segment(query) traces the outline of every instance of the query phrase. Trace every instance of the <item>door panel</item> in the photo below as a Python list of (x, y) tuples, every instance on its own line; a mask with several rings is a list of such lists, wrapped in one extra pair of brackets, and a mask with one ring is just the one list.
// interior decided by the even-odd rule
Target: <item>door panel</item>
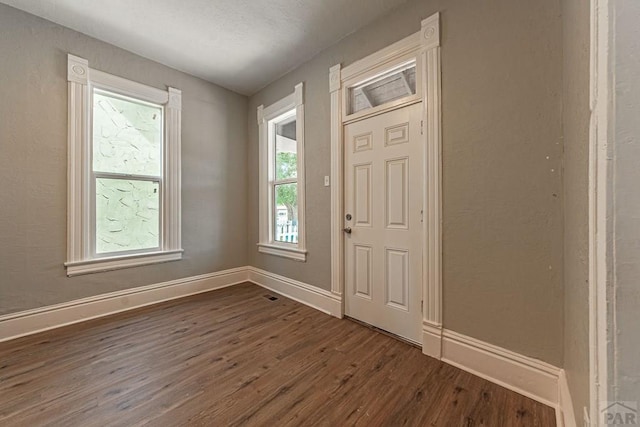
[(372, 248), (368, 246), (354, 245), (354, 262), (355, 274), (354, 279), (355, 283), (355, 295), (370, 300), (372, 296), (371, 290), (372, 288), (372, 269), (373, 265), (372, 260)]
[(345, 235), (345, 311), (347, 315), (416, 342), (421, 341), (422, 225), (422, 179), (423, 175), (420, 124), (422, 104), (418, 103), (349, 124), (344, 126), (345, 148), (345, 214), (352, 214), (351, 220), (345, 219), (345, 227), (351, 227), (352, 233)]
[(408, 282), (409, 272), (408, 251), (404, 250), (392, 249), (385, 248), (385, 253), (386, 257), (384, 266), (385, 270), (385, 289), (386, 299), (385, 303), (389, 306), (397, 308), (405, 311), (409, 311), (408, 297), (409, 291), (409, 286)]
[(406, 157), (401, 159), (387, 160), (385, 163), (385, 191), (386, 201), (385, 205), (386, 221), (385, 223), (387, 228), (395, 228), (408, 229), (408, 201), (409, 197), (408, 192), (408, 167), (409, 159)]
[(354, 191), (353, 193), (355, 198), (354, 203), (354, 213), (355, 225), (360, 226), (371, 226), (371, 220), (373, 215), (371, 202), (373, 193), (372, 182), (372, 164), (370, 163), (355, 165), (354, 168)]

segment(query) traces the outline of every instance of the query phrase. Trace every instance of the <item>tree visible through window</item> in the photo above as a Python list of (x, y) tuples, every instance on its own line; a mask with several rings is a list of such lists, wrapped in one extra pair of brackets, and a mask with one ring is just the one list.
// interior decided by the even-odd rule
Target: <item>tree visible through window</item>
[(259, 106), (257, 112), (260, 145), (259, 150), (260, 165), (259, 224), (260, 238), (257, 249), (261, 252), (289, 258), (299, 261), (306, 261), (304, 207), (305, 178), (304, 169), (304, 124), (303, 83), (298, 83), (293, 93), (267, 107)]
[(295, 108), (282, 117), (273, 121), (275, 142), (271, 145), (275, 148), (275, 173), (274, 188), (275, 198), (273, 218), (275, 222), (274, 227), (274, 240), (278, 242), (298, 243), (298, 205), (297, 182), (297, 164), (298, 160), (297, 151), (296, 131)]

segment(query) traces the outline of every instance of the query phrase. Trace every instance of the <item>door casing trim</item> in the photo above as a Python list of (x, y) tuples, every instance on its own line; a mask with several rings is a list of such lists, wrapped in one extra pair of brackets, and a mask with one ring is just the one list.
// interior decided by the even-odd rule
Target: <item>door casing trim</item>
[(344, 68), (339, 63), (329, 69), (329, 84), (331, 103), (331, 293), (342, 302), (340, 316), (344, 316), (344, 238), (343, 234), (344, 196), (344, 182), (343, 99), (346, 88), (345, 82), (366, 74), (377, 68), (382, 68), (391, 63), (414, 52), (419, 63), (418, 69), (421, 74), (422, 82), (419, 89), (423, 107), (422, 124), (423, 169), (426, 183), (423, 187), (423, 210), (424, 214), (422, 247), (423, 251), (422, 268), (422, 349), (424, 354), (440, 359), (442, 355), (442, 239), (441, 234), (442, 214), (441, 196), (442, 192), (441, 115), (440, 14), (436, 13), (422, 21), (419, 31), (391, 45)]
[[(589, 336), (589, 409), (583, 409), (585, 421), (593, 426), (597, 425), (600, 415), (600, 404), (609, 401), (611, 397), (609, 364), (611, 339), (610, 332), (610, 314), (612, 310), (609, 299), (611, 249), (610, 242), (612, 226), (610, 182), (612, 152), (611, 124), (614, 119), (612, 97), (614, 77), (610, 66), (612, 43), (611, 26), (613, 21), (610, 0), (591, 0), (590, 33), (590, 105), (589, 144), (589, 185), (588, 189), (589, 205)], [(586, 420), (587, 413), (591, 420)]]

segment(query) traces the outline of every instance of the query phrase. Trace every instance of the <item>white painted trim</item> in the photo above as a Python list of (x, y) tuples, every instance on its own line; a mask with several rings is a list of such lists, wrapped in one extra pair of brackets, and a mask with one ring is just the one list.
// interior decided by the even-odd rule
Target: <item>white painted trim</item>
[[(388, 102), (372, 108), (364, 109), (355, 113), (347, 115), (346, 113), (343, 113), (343, 125), (344, 125), (373, 116), (382, 114), (386, 112), (391, 111), (413, 104), (421, 102), (422, 98), (417, 93), (416, 95), (412, 95), (393, 101)], [(349, 103), (348, 96), (343, 96), (343, 111), (348, 111)], [(416, 84), (421, 85), (420, 80)]]
[(423, 223), (423, 278), (423, 336), (428, 335), (431, 339), (423, 342), (423, 353), (436, 357), (443, 352), (437, 341), (437, 330), (442, 328), (442, 219), (442, 172), (441, 99), (441, 78), (439, 14), (437, 13), (422, 21), (421, 35), (422, 49), (421, 57), (422, 67), (417, 68), (423, 73), (422, 88), (424, 126), (423, 127), (423, 166), (426, 176), (423, 192), (425, 219)]
[(261, 243), (257, 244), (259, 252), (278, 256), (292, 259), (298, 261), (304, 262), (306, 259), (307, 251), (300, 250), (294, 247), (287, 247), (283, 245), (269, 244), (264, 244)]
[(565, 427), (564, 419), (564, 415), (559, 406), (560, 405), (556, 405), (555, 410), (555, 417), (556, 427)]
[(442, 344), (442, 361), (452, 365), (497, 384), (547, 405), (555, 408), (558, 402), (558, 380), (561, 369), (541, 361), (524, 356), (503, 348), (448, 330), (444, 329)]
[[(261, 105), (257, 107), (257, 119), (259, 138), (259, 241), (257, 245), (259, 252), (283, 257), (305, 262), (307, 253), (306, 249), (305, 192), (305, 159), (304, 138), (305, 134), (304, 119), (304, 84), (300, 83), (295, 86), (293, 93), (267, 107)], [(273, 171), (269, 168), (273, 160), (272, 145), (268, 123), (294, 109), (295, 109), (296, 122), (297, 166), (298, 175), (296, 179), (298, 199), (298, 243), (286, 247), (273, 240), (273, 210), (271, 206), (272, 201)]]
[(421, 21), (421, 30), (420, 35), (422, 47), (425, 50), (429, 50), (440, 46), (440, 16), (438, 12)]
[(127, 268), (179, 260), (182, 258), (183, 250), (177, 250), (173, 251), (169, 251), (140, 254), (94, 259), (83, 261), (65, 263), (67, 270), (67, 275), (70, 277), (87, 274)]
[(67, 198), (67, 262), (75, 262), (84, 259), (87, 236), (83, 235), (84, 224), (87, 220), (84, 215), (83, 201), (87, 196), (85, 180), (87, 160), (85, 161), (86, 150), (84, 144), (88, 131), (87, 127), (88, 121), (88, 62), (83, 59), (69, 55), (68, 60), (68, 127)]
[(305, 194), (306, 190), (305, 153), (305, 129), (304, 96), (304, 83), (298, 83), (295, 87), (294, 93), (296, 109), (296, 128), (297, 150), (297, 184), (298, 218), (298, 242), (297, 247), (300, 253), (304, 253), (305, 257), (302, 261), (306, 261), (306, 224), (305, 215), (306, 211)]
[(77, 83), (83, 85), (88, 85), (89, 69), (88, 62), (86, 59), (69, 54), (68, 55), (67, 78), (69, 82)]
[[(437, 334), (439, 329), (442, 334), (442, 351), (441, 360), (447, 363), (556, 409), (556, 423), (558, 427), (573, 427), (577, 425), (566, 374), (564, 370), (549, 364), (447, 329), (432, 328), (430, 333)], [(425, 331), (430, 329), (425, 327)]]
[(587, 407), (583, 407), (583, 425), (584, 427), (588, 427), (593, 425), (590, 420), (591, 420), (590, 415), (589, 409)]
[(590, 98), (589, 185), (589, 325), (590, 390), (589, 413), (592, 425), (596, 426), (599, 418), (600, 402), (609, 402), (608, 375), (608, 332), (607, 297), (608, 275), (607, 267), (608, 235), (610, 229), (608, 185), (610, 169), (609, 122), (613, 109), (611, 96), (612, 88), (612, 77), (609, 65), (611, 44), (610, 23), (610, 0), (591, 0), (590, 81)]
[(395, 61), (398, 57), (402, 57), (415, 51), (421, 46), (421, 32), (417, 32), (376, 52), (341, 69), (340, 79), (344, 82), (352, 79), (356, 76), (362, 75), (371, 72), (374, 68), (384, 67), (389, 63)]
[(262, 122), (271, 120), (283, 114), (297, 106), (295, 88), (294, 92), (281, 99), (266, 107), (262, 105), (258, 107), (258, 112), (257, 116), (259, 125)]
[(253, 267), (248, 267), (249, 275), (249, 281), (291, 299), (338, 318), (342, 318), (341, 300), (330, 292), (314, 286), (282, 276)]
[[(67, 173), (68, 177), (67, 206), (67, 276), (91, 273), (182, 259), (181, 230), (181, 91), (172, 87), (162, 90), (89, 68), (87, 60), (69, 54), (67, 67), (68, 87), (68, 158)], [(91, 135), (92, 87), (105, 89), (121, 94), (165, 106), (164, 122), (163, 173), (161, 181), (161, 241), (158, 252), (103, 258), (96, 257), (94, 253), (92, 212)]]
[(311, 285), (253, 267), (245, 266), (196, 276), (104, 294), (53, 305), (0, 316), (0, 342), (5, 341), (65, 326), (179, 298), (223, 288), (248, 281), (318, 310), (341, 319), (341, 300), (330, 292)]
[[(340, 297), (326, 290), (254, 267), (247, 266), (130, 289), (6, 315), (0, 317), (0, 342), (154, 304), (219, 289), (248, 281), (337, 318), (342, 318), (342, 302)], [(564, 372), (560, 369), (545, 363), (449, 330), (438, 328), (433, 332), (442, 336), (442, 361), (557, 409), (559, 420), (564, 420), (564, 426), (570, 427), (571, 402)]]
[(111, 91), (127, 96), (157, 104), (167, 104), (169, 100), (169, 91), (163, 90), (136, 82), (117, 76), (93, 69), (89, 69), (89, 83), (103, 89)]
[(573, 427), (577, 426), (571, 395), (567, 380), (566, 373), (562, 368), (559, 373), (558, 384), (558, 402), (556, 410), (556, 421), (557, 427)]
[(426, 355), (438, 359), (442, 359), (442, 343), (443, 329), (441, 324), (434, 324), (423, 320), (422, 331), (422, 352)]
[(344, 290), (344, 238), (342, 230), (344, 226), (344, 150), (343, 133), (346, 85), (362, 78), (368, 78), (388, 66), (416, 57), (416, 67), (421, 76), (417, 90), (424, 107), (423, 118), (426, 130), (423, 134), (423, 160), (425, 173), (424, 200), (425, 220), (423, 224), (423, 352), (438, 359), (441, 355), (442, 327), (441, 196), (441, 73), (440, 50), (440, 15), (437, 13), (422, 21), (420, 31), (344, 68), (337, 64), (329, 69), (329, 86), (331, 98), (331, 286), (332, 294), (343, 300)]
[(268, 186), (268, 165), (266, 160), (268, 156), (267, 126), (264, 111), (264, 106), (260, 104), (257, 108), (258, 140), (259, 163), (258, 167), (259, 177), (259, 233), (258, 238), (259, 242), (269, 242), (269, 206), (268, 199), (269, 195)]
[(246, 267), (232, 269), (155, 284), (81, 299), (45, 307), (0, 316), (0, 342), (97, 318), (187, 296), (219, 289), (247, 281), (248, 272)]
[(164, 233), (163, 251), (181, 250), (182, 246), (181, 235), (181, 187), (181, 137), (182, 131), (181, 122), (182, 95), (179, 89), (168, 87), (168, 98), (165, 108), (165, 132), (164, 151), (165, 159), (163, 167), (165, 172), (162, 182), (163, 187), (161, 191), (164, 196), (162, 225)]
[[(329, 69), (329, 80), (331, 104), (331, 128), (330, 132), (331, 154), (331, 267), (331, 293), (342, 300), (344, 285), (344, 238), (343, 234), (344, 220), (344, 196), (343, 135), (341, 119), (342, 115), (341, 110), (341, 65), (337, 64)], [(344, 314), (344, 300), (340, 312)]]

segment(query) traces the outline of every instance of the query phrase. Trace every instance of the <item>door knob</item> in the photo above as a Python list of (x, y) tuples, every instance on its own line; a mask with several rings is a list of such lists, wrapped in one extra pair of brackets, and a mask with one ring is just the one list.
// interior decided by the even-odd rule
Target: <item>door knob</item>
[(352, 231), (351, 227), (347, 227), (342, 230), (346, 233), (349, 234), (353, 233), (352, 232)]

